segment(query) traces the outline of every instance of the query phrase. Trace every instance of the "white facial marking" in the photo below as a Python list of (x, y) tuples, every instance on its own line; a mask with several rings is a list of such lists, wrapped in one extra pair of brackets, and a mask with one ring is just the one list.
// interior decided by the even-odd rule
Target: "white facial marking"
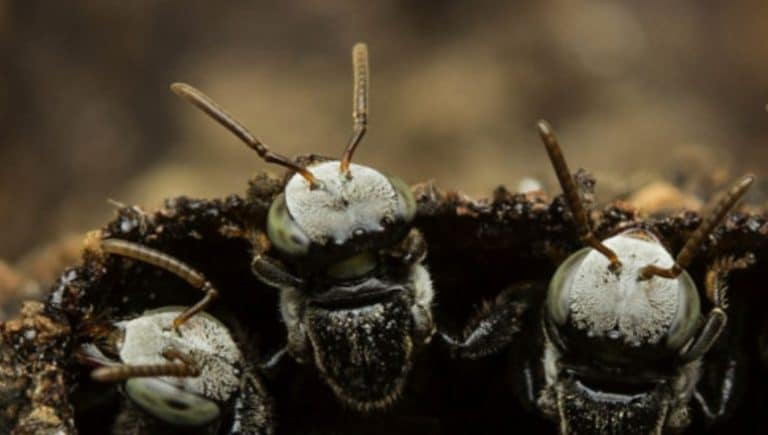
[(638, 281), (640, 270), (650, 264), (665, 268), (673, 265), (674, 259), (659, 242), (621, 234), (602, 242), (617, 254), (623, 266), (618, 274), (609, 270), (609, 260), (595, 250), (590, 251), (576, 268), (566, 284), (571, 286), (569, 303), (572, 319), (578, 328), (600, 335), (623, 337), (628, 344), (656, 343), (663, 338), (673, 323), (679, 304), (678, 294), (684, 291), (682, 278), (670, 279), (655, 276), (649, 280)]
[(201, 372), (200, 376), (183, 378), (169, 377), (160, 378), (169, 383), (181, 386), (184, 390), (196, 393), (209, 398), (224, 401), (239, 387), (240, 377), (238, 365), (243, 359), (242, 355), (226, 327), (209, 315), (204, 313), (197, 314), (182, 325), (177, 333), (170, 328), (174, 319), (182, 312), (182, 308), (174, 308), (167, 311), (148, 312), (137, 318), (121, 322), (116, 325), (124, 330), (124, 338), (120, 352), (120, 359), (127, 364), (156, 364), (168, 362), (162, 355), (165, 349), (171, 347), (193, 358)]
[(400, 199), (388, 178), (374, 169), (352, 163), (350, 167), (351, 180), (341, 174), (338, 161), (327, 161), (308, 168), (311, 173), (320, 181), (321, 186), (310, 190), (307, 180), (299, 175), (294, 175), (285, 186), (286, 204), (291, 216), (313, 242), (323, 244), (326, 236), (330, 235), (335, 243), (341, 244), (352, 236), (355, 230), (372, 231), (382, 231), (381, 218), (394, 219), (401, 208)]

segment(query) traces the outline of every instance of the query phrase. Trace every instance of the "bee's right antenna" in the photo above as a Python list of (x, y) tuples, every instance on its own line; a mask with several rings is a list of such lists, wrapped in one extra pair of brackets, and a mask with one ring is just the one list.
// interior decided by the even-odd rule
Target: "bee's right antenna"
[(701, 223), (687, 241), (684, 246), (678, 254), (674, 264), (668, 268), (663, 268), (653, 265), (648, 265), (641, 270), (639, 280), (646, 280), (656, 276), (667, 278), (676, 278), (689, 266), (695, 255), (705, 240), (721, 222), (738, 201), (746, 192), (753, 182), (754, 178), (752, 175), (746, 175), (740, 179), (729, 189), (713, 201), (710, 206), (711, 211), (707, 217), (703, 219)]
[(559, 144), (550, 126), (546, 121), (540, 120), (537, 124), (540, 136), (544, 144), (574, 219), (579, 233), (580, 239), (585, 243), (605, 256), (610, 262), (610, 269), (617, 270), (621, 267), (621, 263), (615, 252), (606, 246), (593, 234), (576, 185), (572, 177)]
[(261, 141), (220, 107), (209, 97), (189, 84), (181, 83), (173, 83), (170, 87), (173, 92), (190, 102), (208, 115), (231, 132), (240, 139), (248, 146), (257, 152), (262, 159), (269, 163), (277, 164), (288, 168), (302, 175), (309, 183), (311, 188), (317, 186), (317, 180), (308, 169), (295, 163), (289, 158), (273, 152)]
[(369, 67), (367, 46), (363, 43), (358, 43), (354, 45), (352, 52), (353, 68), (353, 133), (345, 150), (341, 163), (340, 169), (343, 174), (347, 175), (353, 154), (366, 132), (367, 128), (369, 86)]

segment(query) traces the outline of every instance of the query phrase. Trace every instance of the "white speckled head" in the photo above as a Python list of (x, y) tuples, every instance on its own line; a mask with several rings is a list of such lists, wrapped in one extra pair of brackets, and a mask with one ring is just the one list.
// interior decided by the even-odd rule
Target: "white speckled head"
[(350, 169), (351, 179), (340, 173), (338, 161), (328, 161), (309, 168), (322, 185), (315, 189), (309, 189), (307, 180), (300, 176), (292, 177), (285, 188), (287, 208), (296, 222), (313, 242), (318, 243), (330, 236), (336, 244), (343, 243), (355, 230), (372, 231), (383, 231), (382, 219), (394, 220), (402, 208), (399, 196), (387, 177), (375, 170), (361, 165), (351, 164)]
[(384, 232), (387, 225), (397, 222), (410, 222), (416, 208), (411, 192), (407, 185), (372, 168), (351, 163), (348, 178), (340, 170), (340, 161), (327, 161), (307, 168), (318, 181), (318, 186), (311, 188), (308, 181), (300, 175), (295, 175), (287, 182), (283, 197), (276, 200), (271, 209), (267, 228), (269, 237), (278, 248), (290, 254), (306, 254), (309, 244), (324, 245), (331, 243), (340, 246), (355, 236)]
[(588, 247), (574, 254), (561, 265), (551, 282), (547, 302), (549, 315), (556, 325), (562, 326), (567, 323), (591, 337), (608, 337), (632, 346), (663, 344), (672, 349), (677, 349), (683, 345), (694, 331), (700, 311), (698, 294), (695, 286), (687, 272), (674, 279), (655, 277), (648, 280), (639, 280), (640, 272), (645, 266), (652, 264), (662, 267), (670, 267), (674, 262), (672, 256), (652, 234), (643, 230), (630, 230), (602, 242), (617, 254), (623, 266), (617, 273), (609, 270), (609, 261), (604, 255)]
[(149, 364), (160, 364), (168, 361), (162, 355), (165, 350), (170, 347), (190, 356), (195, 361), (201, 372), (198, 377), (162, 377), (158, 379), (181, 390), (221, 402), (228, 400), (240, 385), (240, 367), (243, 357), (227, 328), (219, 321), (206, 313), (199, 313), (180, 326), (178, 334), (170, 328), (174, 319), (183, 311), (184, 307), (169, 307), (147, 312), (136, 318), (118, 323), (117, 326), (123, 330), (124, 336), (118, 352), (122, 363), (134, 365)]

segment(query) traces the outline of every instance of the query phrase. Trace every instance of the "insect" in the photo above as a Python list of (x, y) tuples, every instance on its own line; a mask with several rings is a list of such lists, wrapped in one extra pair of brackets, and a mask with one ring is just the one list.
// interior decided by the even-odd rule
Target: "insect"
[[(749, 255), (739, 258), (728, 257), (717, 260), (707, 272), (704, 295), (712, 307), (702, 321), (700, 296), (696, 285), (686, 270), (707, 238), (746, 191), (754, 179), (750, 175), (742, 178), (710, 206), (711, 210), (674, 258), (650, 229), (641, 226), (627, 229), (602, 241), (593, 234), (579, 194), (556, 139), (547, 123), (539, 122), (538, 128), (563, 190), (582, 242), (588, 246), (571, 255), (560, 265), (549, 283), (543, 303), (538, 305), (530, 294), (543, 291), (542, 286), (530, 286), (524, 290), (514, 288), (501, 294), (494, 307), (473, 323), (461, 341), (446, 337), (462, 357), (475, 358), (489, 354), (519, 338), (524, 316), (533, 308), (543, 305), (536, 329), (540, 328), (543, 349), (531, 359), (526, 375), (529, 385), (537, 372), (542, 375), (537, 391), (529, 391), (530, 399), (544, 414), (558, 422), (561, 433), (627, 432), (636, 433), (659, 433), (667, 429), (683, 429), (690, 424), (690, 403), (694, 400), (704, 403), (708, 400), (696, 389), (702, 374), (702, 360), (725, 329), (727, 319), (726, 278), (731, 271), (748, 267), (755, 259)], [(724, 376), (720, 381), (725, 386), (734, 381)]]
[[(724, 347), (724, 339), (741, 339), (734, 327), (743, 326), (738, 310), (746, 304), (749, 324), (763, 325), (762, 300), (744, 297), (746, 285), (760, 295), (765, 278), (759, 268), (727, 276), (753, 261), (745, 252), (764, 253), (768, 233), (765, 215), (731, 214), (712, 236), (718, 243), (691, 251), (705, 251), (675, 279), (656, 276), (634, 285), (680, 282), (680, 301), (716, 305), (709, 324), (692, 314), (673, 326), (691, 335), (679, 354), (669, 349), (663, 361), (650, 361), (658, 353), (648, 338), (637, 349), (606, 332), (601, 342), (583, 331), (569, 310), (564, 325), (550, 319), (548, 300), (574, 299), (572, 289), (558, 285), (548, 292), (546, 283), (554, 274), (549, 250), (573, 253), (572, 220), (576, 207), (559, 197), (550, 203), (543, 193), (512, 193), (500, 188), (491, 197), (476, 200), (423, 183), (411, 189), (395, 178), (350, 162), (367, 126), (367, 56), (362, 45), (353, 49), (355, 83), (352, 137), (341, 161), (311, 156), (292, 160), (273, 153), (203, 94), (185, 84), (172, 87), (237, 135), (265, 159), (290, 169), (284, 181), (257, 174), (246, 195), (207, 200), (172, 198), (159, 210), (147, 214), (137, 207), (119, 207), (118, 216), (97, 233), (98, 250), (86, 249), (81, 264), (62, 273), (45, 303), (25, 304), (22, 317), (0, 324), (0, 401), (6, 410), (0, 417), (0, 432), (25, 433), (102, 433), (106, 430), (233, 433), (271, 430), (272, 400), (279, 433), (510, 433), (509, 427), (540, 425), (539, 410), (558, 422), (563, 430), (649, 432), (660, 424), (685, 426), (687, 404), (714, 420), (727, 413), (743, 369), (730, 357), (744, 346)], [(673, 257), (650, 236), (680, 247), (699, 220), (698, 214), (662, 215), (640, 221), (629, 207), (620, 202), (590, 215), (596, 225), (583, 234), (591, 249), (562, 265), (560, 282), (574, 282), (579, 267), (590, 264), (609, 277), (645, 268), (645, 262), (629, 262), (610, 237), (595, 244), (596, 235), (632, 227), (620, 243), (654, 242), (653, 259)], [(219, 415), (200, 427), (169, 426), (152, 403), (132, 400), (127, 383), (163, 401), (177, 395), (204, 407), (209, 417)], [(193, 380), (211, 380), (204, 371), (221, 365), (237, 369), (238, 386), (225, 402), (195, 387)], [(750, 423), (764, 416), (765, 381), (752, 382), (737, 411)], [(433, 336), (433, 315), (444, 332), (469, 324), (459, 339), (442, 332), (451, 353), (464, 358), (450, 359), (437, 345), (415, 352)], [(134, 354), (121, 355), (127, 330), (137, 332), (148, 326), (158, 346), (141, 346)], [(211, 362), (211, 352), (197, 352), (202, 343), (233, 342), (240, 356)], [(475, 301), (498, 293), (511, 282), (515, 284), (466, 322)], [(256, 351), (281, 349), (255, 374)], [(611, 269), (603, 244), (613, 250), (622, 266)], [(724, 282), (737, 288), (726, 311)], [(439, 304), (432, 305), (432, 279), (440, 292)], [(709, 290), (703, 299), (686, 277)], [(581, 322), (596, 317), (591, 308), (582, 310)], [(521, 393), (536, 415), (509, 393)], [(576, 182), (589, 189), (592, 178), (576, 176)], [(758, 326), (743, 333), (758, 342)], [(726, 430), (742, 424), (734, 417), (725, 423)], [(729, 326), (716, 338), (726, 312)], [(205, 420), (205, 411), (185, 417)], [(143, 363), (162, 368), (136, 370)], [(202, 299), (188, 288), (204, 289)], [(246, 420), (256, 429), (241, 429)], [(703, 358), (683, 361), (700, 352)], [(221, 288), (223, 297), (211, 304)], [(214, 339), (202, 331), (216, 331)]]
[[(433, 331), (431, 308), (433, 293), (429, 274), (421, 264), (426, 254), (426, 246), (419, 232), (410, 228), (416, 209), (410, 187), (400, 180), (371, 168), (350, 161), (367, 128), (369, 69), (367, 47), (358, 43), (352, 50), (354, 81), (353, 104), (353, 132), (341, 160), (321, 159), (305, 166), (272, 151), (201, 92), (186, 84), (173, 84), (172, 89), (229, 130), (268, 162), (284, 166), (293, 172), (270, 206), (265, 232), (253, 228), (254, 251), (253, 271), (260, 280), (280, 290), (280, 310), (287, 329), (287, 345), (272, 357), (266, 367), (275, 367), (286, 353), (298, 361), (313, 364), (341, 402), (359, 410), (386, 408), (401, 394), (412, 363), (414, 349), (428, 341)], [(215, 294), (208, 289), (206, 297), (175, 320), (176, 326), (207, 305)]]
[[(146, 311), (140, 315), (120, 321), (88, 325), (92, 342), (84, 343), (77, 349), (77, 357), (81, 364), (95, 366), (90, 378), (101, 383), (119, 383), (125, 398), (116, 416), (110, 433), (204, 433), (229, 434), (272, 433), (271, 403), (252, 366), (225, 325), (209, 314), (200, 311), (179, 325), (173, 323), (184, 311), (182, 307), (169, 306)], [(201, 274), (186, 264), (166, 254), (139, 244), (120, 240), (109, 239), (101, 242), (102, 252), (123, 256), (157, 266), (180, 277), (194, 286), (212, 285)]]
[[(413, 367), (405, 394), (388, 412), (358, 413), (345, 409), (317, 375), (314, 366), (298, 366), (290, 358), (282, 365), (279, 378), (259, 376), (273, 399), (278, 433), (465, 433), (475, 429), (485, 433), (505, 433), (521, 425), (547, 430), (551, 425), (519, 403), (517, 393), (534, 405), (544, 387), (542, 319), (547, 280), (554, 272), (547, 248), (573, 252), (572, 221), (562, 197), (552, 201), (543, 194), (517, 194), (500, 190), (490, 199), (477, 200), (441, 190), (428, 182), (413, 187), (419, 210), (414, 221), (430, 243), (429, 270), (441, 297), (432, 310), (442, 330), (451, 322), (460, 329), (479, 298), (492, 297), (511, 282), (532, 281), (534, 285), (520, 286), (499, 299), (527, 305), (513, 335), (512, 352), (497, 352), (476, 360), (443, 358), (438, 346), (428, 346)], [(87, 249), (80, 265), (63, 272), (39, 312), (0, 325), (0, 353), (0, 398), (9, 410), (0, 420), (0, 427), (33, 434), (32, 427), (55, 427), (66, 433), (102, 433), (112, 425), (125, 398), (113, 384), (91, 381), (90, 371), (73, 358), (81, 343), (98, 343), (96, 331), (83, 327), (101, 319), (107, 324), (140, 317), (148, 308), (174, 305), (191, 306), (198, 299), (187, 282), (157, 267), (115, 255), (94, 255)], [(286, 333), (275, 313), (279, 297), (251, 273), (251, 248), (245, 229), (266, 222), (268, 207), (283, 183), (256, 175), (247, 196), (205, 200), (172, 198), (158, 211), (146, 212), (136, 207), (120, 207), (117, 217), (103, 226), (97, 239), (122, 238), (171, 254), (202, 271), (225, 295), (206, 310), (227, 325), (248, 362), (260, 361), (253, 352), (281, 347)], [(718, 431), (735, 430), (742, 434), (762, 417), (766, 385), (757, 375), (758, 366), (731, 365), (731, 356), (748, 347), (762, 323), (764, 269), (755, 267), (732, 275), (728, 282), (735, 288), (728, 307), (728, 327), (702, 363), (702, 375), (697, 391), (706, 383), (715, 395), (724, 387), (718, 372), (733, 380), (734, 389), (745, 389), (733, 416), (717, 426)], [(692, 277), (703, 277), (709, 260), (753, 250), (760, 259), (766, 246), (765, 217), (761, 214), (734, 213), (714, 232), (717, 243), (708, 245), (689, 269)], [(597, 233), (644, 224), (657, 231), (670, 246), (682, 246), (693, 228), (699, 224), (699, 215), (688, 212), (641, 219), (626, 204), (619, 202), (592, 213)], [(180, 311), (179, 307), (163, 322), (168, 329)], [(576, 178), (588, 190), (591, 186), (591, 178)], [(692, 429), (702, 429), (698, 415), (694, 415)], [(756, 326), (739, 331), (745, 319)], [(713, 365), (712, 356), (723, 357), (721, 366)], [(52, 426), (51, 412), (55, 411), (60, 424)], [(750, 376), (750, 382), (744, 386), (742, 375)], [(710, 409), (718, 414), (721, 407), (717, 404)], [(735, 367), (736, 378), (727, 374)]]

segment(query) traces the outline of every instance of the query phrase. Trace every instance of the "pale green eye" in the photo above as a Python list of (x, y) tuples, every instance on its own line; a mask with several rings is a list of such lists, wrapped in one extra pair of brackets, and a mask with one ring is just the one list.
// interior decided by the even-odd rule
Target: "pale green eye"
[(170, 424), (180, 426), (200, 426), (208, 424), (218, 418), (220, 413), (219, 407), (215, 402), (183, 390), (167, 382), (157, 378), (134, 378), (126, 381), (125, 391), (129, 398), (153, 416)]
[(351, 279), (360, 277), (369, 273), (375, 269), (377, 265), (377, 258), (373, 253), (365, 252), (346, 259), (331, 265), (327, 270), (327, 274), (333, 278), (342, 279)]
[(569, 291), (574, 274), (584, 257), (590, 252), (591, 248), (583, 248), (570, 256), (559, 266), (552, 279), (549, 286), (546, 302), (547, 310), (550, 317), (558, 325), (564, 325), (567, 320), (569, 312), (569, 298), (570, 296)]
[(303, 255), (308, 252), (310, 241), (306, 234), (301, 230), (292, 218), (287, 207), (284, 194), (280, 194), (273, 202), (268, 213), (267, 228), (267, 233), (270, 240), (275, 247), (280, 251), (286, 254), (296, 256)]
[(389, 180), (400, 198), (401, 204), (401, 210), (404, 220), (408, 222), (412, 220), (416, 211), (416, 202), (414, 198), (409, 185), (399, 178), (391, 176)]
[(670, 328), (667, 339), (667, 344), (669, 348), (677, 350), (681, 348), (690, 338), (699, 326), (700, 306), (700, 301), (697, 289), (693, 281), (688, 273), (684, 271), (678, 279), (682, 288), (678, 293), (678, 309), (674, 320)]

